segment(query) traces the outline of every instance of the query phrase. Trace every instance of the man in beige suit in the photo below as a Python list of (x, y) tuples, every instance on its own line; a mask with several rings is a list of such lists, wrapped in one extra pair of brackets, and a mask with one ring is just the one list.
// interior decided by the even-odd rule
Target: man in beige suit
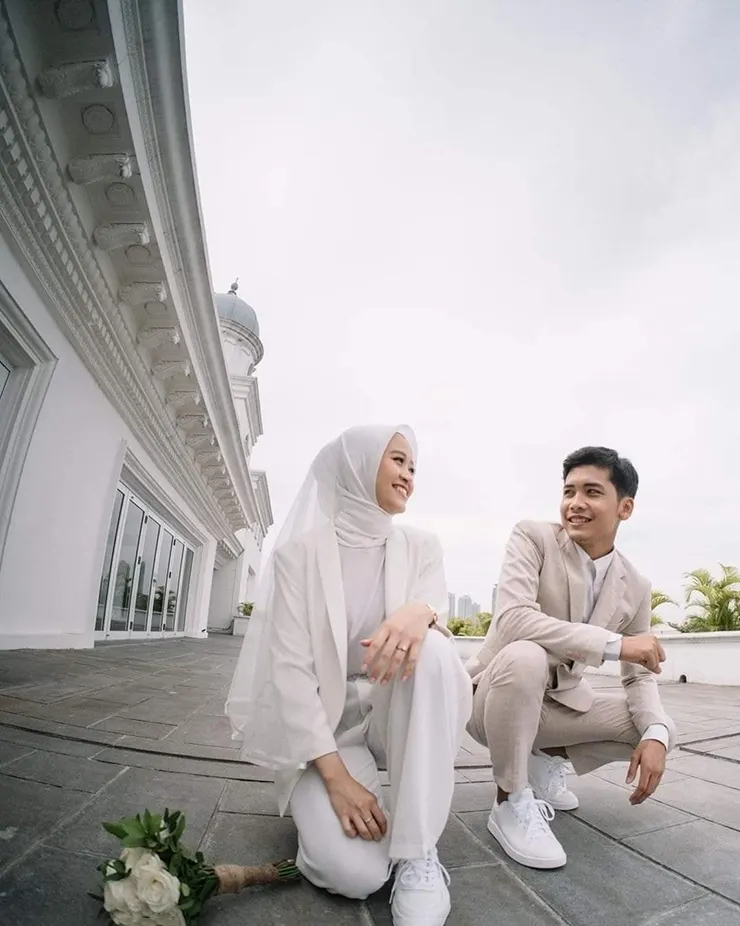
[[(653, 794), (663, 775), (667, 753), (675, 743), (675, 726), (662, 708), (656, 678), (665, 655), (656, 637), (650, 634), (651, 586), (614, 547), (618, 526), (632, 515), (639, 477), (632, 464), (608, 448), (586, 447), (570, 455), (564, 462), (561, 524), (522, 522), (515, 527), (508, 543), (498, 587), (497, 611), (481, 650), (466, 664), (475, 686), (473, 711), (468, 730), (476, 740), (489, 747), (498, 791), (487, 828), (511, 858), (533, 868), (555, 868), (566, 864), (566, 854), (549, 827), (555, 809), (573, 810), (579, 799), (565, 787), (568, 760), (579, 775), (616, 760), (629, 760), (628, 783), (638, 781), (629, 801), (637, 805)], [(593, 689), (584, 675), (586, 666), (598, 667), (606, 660), (621, 661), (622, 689)]]

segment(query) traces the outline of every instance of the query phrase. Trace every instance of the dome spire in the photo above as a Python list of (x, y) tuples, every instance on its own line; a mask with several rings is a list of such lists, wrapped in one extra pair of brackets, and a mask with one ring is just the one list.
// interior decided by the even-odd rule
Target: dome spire
[(229, 292), (230, 293), (236, 294), (238, 290), (238, 286), (239, 278), (237, 277), (233, 283), (231, 285)]

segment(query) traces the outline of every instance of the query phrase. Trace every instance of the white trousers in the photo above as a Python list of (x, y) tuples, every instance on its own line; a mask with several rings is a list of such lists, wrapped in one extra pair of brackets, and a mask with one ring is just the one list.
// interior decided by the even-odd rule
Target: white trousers
[[(387, 685), (348, 682), (348, 700), (337, 733), (338, 752), (353, 777), (376, 796), (389, 820), (388, 834), (379, 842), (347, 837), (331, 805), (323, 781), (313, 766), (308, 768), (295, 787), (289, 804), (300, 836), (296, 864), (303, 875), (315, 885), (350, 898), (363, 899), (386, 883), (394, 861), (422, 857), (436, 845), (447, 822), (454, 790), (454, 763), (472, 707), (472, 684), (455, 649), (454, 642), (438, 632), (430, 631), (425, 638), (414, 675), (406, 681), (395, 680)], [(388, 801), (382, 795), (378, 766), (386, 765), (390, 784)]]

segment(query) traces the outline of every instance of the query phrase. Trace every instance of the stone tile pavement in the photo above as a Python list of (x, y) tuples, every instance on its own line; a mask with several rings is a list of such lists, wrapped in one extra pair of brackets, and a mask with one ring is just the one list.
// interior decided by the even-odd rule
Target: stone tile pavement
[[(296, 845), (293, 821), (276, 817), (268, 772), (239, 763), (222, 707), (241, 641), (214, 635), (206, 641), (179, 640), (106, 644), (89, 651), (0, 651), (0, 923), (10, 926), (86, 926), (97, 922), (97, 906), (86, 894), (96, 883), (95, 864), (116, 846), (99, 822), (148, 808), (178, 807), (188, 815), (188, 839), (213, 860), (254, 863), (294, 854)], [(449, 926), (563, 926), (704, 926), (740, 926), (740, 689), (665, 684), (662, 696), (681, 729), (681, 747), (669, 760), (669, 772), (655, 799), (637, 809), (628, 804), (623, 767), (611, 766), (574, 783), (582, 804), (575, 814), (558, 814), (553, 827), (568, 851), (569, 863), (563, 871), (541, 872), (520, 867), (503, 856), (485, 829), (494, 789), (485, 753), (470, 740), (458, 756), (456, 799), (439, 851), (452, 876), (453, 910)], [(336, 899), (303, 883), (214, 900), (203, 919), (204, 926), (236, 926), (247, 922), (270, 926), (287, 923), (390, 926), (387, 890), (363, 904)], [(616, 680), (594, 677), (595, 685), (614, 685)]]

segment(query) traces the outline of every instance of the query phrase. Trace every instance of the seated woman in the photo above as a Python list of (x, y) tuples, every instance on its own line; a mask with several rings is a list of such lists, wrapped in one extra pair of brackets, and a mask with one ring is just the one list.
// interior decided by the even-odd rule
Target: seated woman
[[(350, 898), (363, 899), (381, 887), (396, 868), (391, 907), (395, 926), (442, 926), (450, 912), (449, 877), (438, 861), (436, 846), (448, 818), (454, 787), (454, 763), (471, 710), (472, 684), (436, 611), (446, 609), (447, 599), (441, 547), (435, 536), (392, 522), (393, 515), (403, 512), (414, 488), (415, 437), (407, 426), (350, 428), (317, 455), (268, 561), (225, 709), (238, 736), (243, 739), (242, 759), (275, 769), (280, 814), (290, 806), (298, 831), (298, 868), (312, 884)], [(391, 791), (387, 805), (381, 790), (378, 765), (387, 767)]]

